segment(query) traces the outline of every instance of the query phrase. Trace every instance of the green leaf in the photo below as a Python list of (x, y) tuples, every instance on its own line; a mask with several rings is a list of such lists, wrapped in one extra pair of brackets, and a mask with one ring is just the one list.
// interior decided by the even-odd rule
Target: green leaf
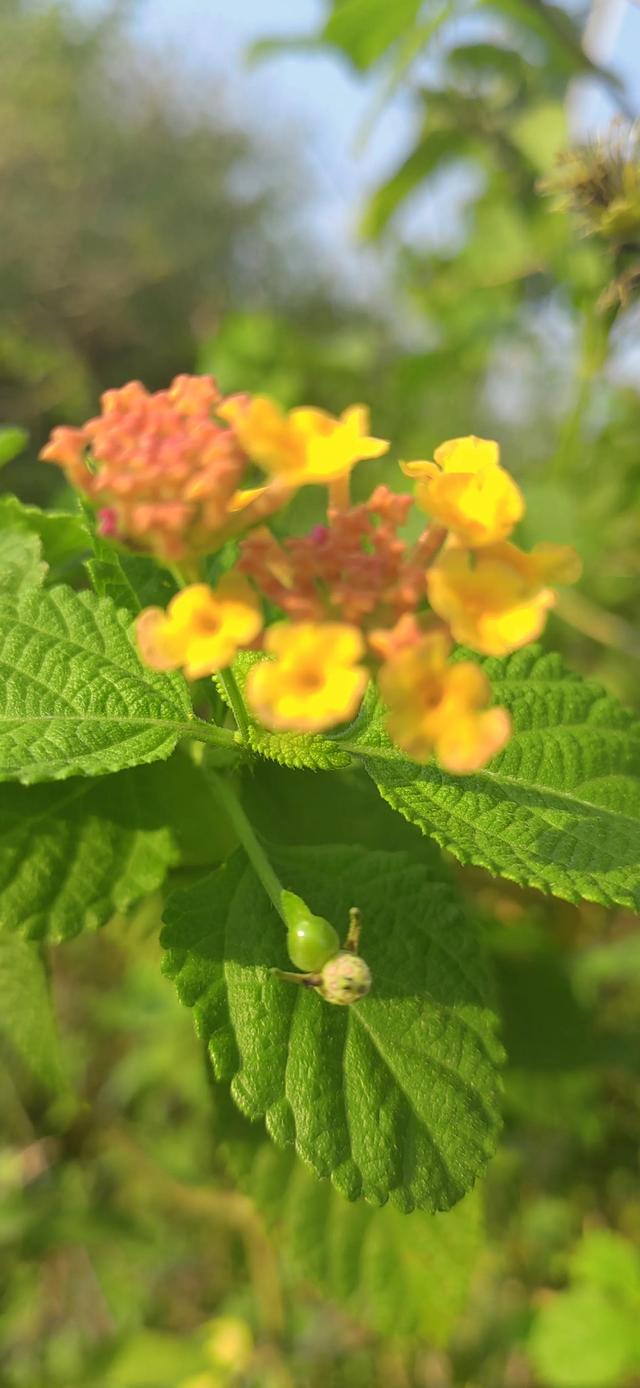
[(37, 535), (14, 530), (2, 530), (0, 534), (0, 598), (37, 588), (42, 584), (48, 567), (42, 560), (42, 545)]
[(27, 505), (11, 494), (0, 497), (0, 528), (13, 530), (22, 534), (36, 536), (41, 542), (44, 559), (49, 567), (49, 578), (58, 575), (88, 549), (88, 540), (86, 530), (80, 515), (63, 512), (46, 512), (35, 506)]
[[(352, 758), (329, 739), (317, 734), (282, 732), (271, 733), (249, 716), (249, 733), (248, 740), (250, 748), (259, 755), (293, 769), (329, 770), (348, 766)], [(233, 664), (233, 673), (241, 694), (244, 699), (247, 674), (252, 665), (267, 658), (261, 652), (245, 651), (239, 654)], [(229, 701), (222, 681), (216, 679), (216, 687), (227, 705)]]
[(0, 467), (4, 466), (24, 451), (28, 443), (29, 437), (27, 431), (17, 426), (1, 426), (0, 431)]
[(57, 1029), (52, 1011), (43, 962), (37, 947), (17, 938), (0, 935), (0, 1036), (25, 1067), (33, 1079), (46, 1090), (56, 1093), (64, 1084)]
[(208, 1044), (216, 1078), (230, 1082), (235, 1101), (249, 1119), (265, 1117), (268, 1133), (279, 1147), (292, 1146), (318, 1176), (329, 1176), (343, 1196), (382, 1205), (388, 1198), (402, 1210), (446, 1210), (460, 1200), (486, 1166), (499, 1129), (497, 1064), (501, 1056), (489, 1003), (490, 985), (480, 944), (450, 879), (413, 862), (406, 854), (333, 847), (279, 851), (274, 861), (282, 881), (341, 929), (354, 902), (363, 910), (363, 950), (375, 978), (371, 994), (353, 1007), (331, 1007), (314, 992), (281, 981), (271, 973), (272, 966), (287, 967), (284, 929), (253, 872), (238, 860), (205, 881), (169, 898), (162, 941), (170, 951), (166, 966), (185, 1004), (194, 1007), (197, 1029)]
[(109, 600), (59, 587), (0, 602), (0, 663), (4, 675), (0, 701), (0, 779), (28, 782), (63, 779), (76, 774), (101, 774), (169, 756), (179, 738), (189, 733), (193, 717), (185, 682), (180, 677), (156, 674), (141, 666), (128, 630), (128, 615), (117, 610)]
[[(582, 46), (581, 33), (574, 19), (561, 7), (547, 3), (543, 0), (484, 0), (488, 7), (506, 15), (511, 20), (543, 41), (547, 49), (549, 62), (561, 72), (570, 74), (601, 71), (588, 58)], [(612, 80), (617, 86), (617, 78)]]
[(247, 60), (251, 63), (257, 62), (287, 53), (310, 52), (318, 51), (322, 46), (320, 36), (312, 34), (308, 35), (275, 36), (260, 39), (249, 45), (246, 54)]
[(530, 105), (524, 113), (510, 125), (510, 137), (538, 172), (545, 173), (552, 167), (562, 149), (566, 147), (569, 141), (567, 125), (567, 113), (563, 103), (549, 101)]
[(86, 566), (93, 589), (98, 596), (110, 599), (116, 607), (126, 611), (134, 618), (141, 611), (142, 605), (115, 549), (95, 534), (91, 536), (94, 557), (88, 560)]
[(0, 927), (4, 930), (18, 930), (31, 938), (65, 939), (105, 923), (116, 911), (124, 912), (141, 897), (159, 888), (169, 866), (177, 861), (179, 854), (161, 799), (163, 783), (157, 767), (144, 767), (99, 780), (73, 779), (63, 785), (26, 787), (11, 785), (0, 787)]
[(280, 1251), (295, 1277), (313, 1284), (377, 1333), (395, 1339), (420, 1336), (436, 1347), (445, 1345), (464, 1306), (482, 1242), (482, 1209), (476, 1193), (470, 1194), (450, 1213), (431, 1215), (416, 1210), (409, 1220), (390, 1205), (374, 1210), (363, 1203), (349, 1204), (325, 1181), (318, 1181), (290, 1152), (282, 1153), (262, 1141), (257, 1146), (250, 1133), (225, 1140), (223, 1150), (235, 1180), (255, 1200), (265, 1216)]
[(531, 646), (505, 659), (480, 661), (491, 681), (495, 701), (511, 710), (514, 727), (513, 739), (488, 768), (469, 776), (450, 776), (433, 762), (421, 767), (395, 754), (384, 732), (381, 712), (360, 735), (366, 768), (387, 803), (465, 863), (472, 863), (521, 884), (531, 886), (573, 902), (583, 899), (640, 910), (640, 728), (618, 703), (599, 686), (567, 671), (559, 657)]
[(180, 748), (167, 762), (144, 766), (99, 779), (79, 778), (51, 786), (0, 786), (0, 931), (19, 931), (29, 938), (67, 939), (86, 929), (96, 929), (160, 887), (169, 868), (176, 866), (205, 869), (224, 860), (237, 844), (207, 785), (206, 773)]
[(361, 225), (362, 236), (375, 239), (384, 230), (399, 207), (412, 192), (435, 172), (443, 162), (463, 157), (472, 149), (473, 140), (466, 132), (453, 125), (427, 129), (418, 144), (392, 176), (377, 189), (369, 201)]
[(493, 43), (480, 41), (472, 43), (455, 45), (448, 50), (446, 57), (447, 65), (456, 73), (472, 80), (487, 75), (507, 81), (516, 89), (524, 88), (535, 70), (522, 54), (514, 49), (502, 46), (498, 47)]
[(364, 71), (380, 60), (394, 43), (405, 37), (407, 32), (416, 22), (423, 0), (396, 0), (391, 4), (386, 0), (334, 0), (333, 8), (321, 34), (324, 41), (340, 48), (360, 71)]
[(293, 777), (288, 769), (272, 762), (248, 764), (243, 774), (243, 801), (255, 830), (268, 844), (281, 843), (288, 847), (326, 844), (329, 831), (332, 842), (365, 847), (404, 851), (440, 876), (444, 874), (442, 854), (434, 842), (425, 839), (418, 829), (392, 810), (378, 794), (374, 785), (357, 765), (322, 776), (311, 770), (299, 770)]
[(626, 1307), (618, 1305), (596, 1286), (584, 1284), (557, 1295), (539, 1310), (528, 1344), (529, 1354), (542, 1383), (553, 1388), (617, 1388), (640, 1362), (636, 1317)]
[(634, 1244), (619, 1234), (607, 1229), (593, 1229), (584, 1235), (571, 1260), (571, 1275), (574, 1280), (591, 1283), (620, 1301), (628, 1303), (631, 1308), (640, 1309), (640, 1257)]
[(110, 598), (116, 606), (125, 609), (134, 617), (146, 606), (155, 605), (165, 607), (177, 591), (176, 583), (171, 575), (150, 557), (142, 555), (129, 555), (97, 533), (94, 514), (88, 505), (83, 505), (84, 518), (93, 556), (86, 564), (94, 591), (99, 595)]

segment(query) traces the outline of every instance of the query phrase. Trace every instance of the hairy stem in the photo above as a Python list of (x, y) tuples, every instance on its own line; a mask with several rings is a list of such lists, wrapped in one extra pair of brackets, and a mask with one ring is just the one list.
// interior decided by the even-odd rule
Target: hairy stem
[(228, 780), (211, 770), (208, 776), (208, 781), (221, 807), (231, 823), (262, 885), (278, 913), (286, 924), (282, 906), (282, 896), (284, 889), (259, 842), (254, 830)]
[(218, 678), (224, 690), (235, 719), (238, 730), (244, 742), (248, 742), (249, 730), (249, 719), (246, 707), (235, 677), (229, 667), (219, 672)]

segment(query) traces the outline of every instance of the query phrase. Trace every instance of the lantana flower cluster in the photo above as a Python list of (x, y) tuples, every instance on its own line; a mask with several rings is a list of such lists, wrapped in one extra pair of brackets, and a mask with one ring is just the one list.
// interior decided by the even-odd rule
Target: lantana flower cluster
[[(387, 729), (394, 742), (419, 763), (435, 755), (445, 770), (458, 775), (480, 769), (506, 744), (512, 730), (507, 710), (490, 706), (491, 689), (482, 668), (470, 659), (451, 659), (455, 642), (481, 655), (505, 655), (539, 636), (554, 600), (551, 584), (576, 580), (580, 562), (569, 547), (541, 543), (526, 554), (509, 537), (525, 511), (521, 490), (500, 463), (499, 444), (472, 436), (445, 441), (429, 460), (402, 462), (399, 467), (414, 484), (414, 495), (377, 485), (365, 502), (350, 504), (350, 477), (355, 464), (385, 455), (390, 443), (370, 434), (368, 409), (355, 404), (338, 418), (313, 407), (284, 411), (264, 395), (222, 397), (211, 377), (179, 376), (167, 390), (151, 394), (137, 381), (103, 395), (101, 414), (79, 429), (58, 428), (40, 456), (62, 467), (72, 484), (96, 507), (101, 534), (170, 566), (183, 585), (166, 609), (148, 608), (137, 619), (136, 636), (142, 661), (156, 670), (182, 670), (190, 680), (224, 672), (242, 649), (257, 653), (246, 675), (245, 694), (250, 713), (271, 731), (324, 732), (355, 719), (369, 682), (375, 680), (388, 710)], [(311, 484), (327, 489), (324, 519), (304, 535), (278, 538), (272, 522), (299, 488)], [(223, 549), (226, 560), (233, 540), (234, 563), (213, 584), (204, 581), (203, 558)]]

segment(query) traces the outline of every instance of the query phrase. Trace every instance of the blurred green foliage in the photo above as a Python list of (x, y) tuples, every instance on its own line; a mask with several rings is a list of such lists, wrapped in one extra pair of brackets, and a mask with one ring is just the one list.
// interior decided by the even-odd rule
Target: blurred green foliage
[[(573, 542), (584, 556), (585, 578), (552, 627), (551, 642), (629, 699), (638, 699), (640, 577), (640, 395), (626, 356), (634, 324), (637, 227), (598, 205), (598, 235), (584, 236), (584, 190), (608, 143), (555, 164), (567, 138), (567, 87), (588, 72), (615, 95), (615, 82), (585, 58), (575, 18), (542, 0), (495, 0), (482, 29), (461, 37), (453, 3), (434, 10), (413, 0), (336, 0), (311, 42), (379, 80), (380, 104), (401, 87), (412, 93), (417, 113), (415, 144), (362, 212), (362, 233), (385, 248), (385, 299), (366, 312), (337, 301), (321, 274), (304, 288), (276, 242), (287, 229), (288, 203), (274, 188), (296, 182), (227, 119), (216, 97), (206, 115), (185, 116), (169, 67), (150, 73), (113, 14), (88, 26), (63, 10), (0, 0), (0, 178), (0, 458), (5, 486), (42, 500), (55, 481), (19, 454), (30, 435), (32, 456), (53, 421), (81, 419), (95, 408), (99, 390), (137, 375), (153, 388), (193, 365), (218, 373), (224, 389), (266, 390), (288, 405), (305, 399), (336, 410), (357, 397), (371, 401), (377, 432), (392, 434), (405, 456), (426, 456), (442, 438), (472, 432), (500, 437), (508, 465), (525, 484), (529, 509), (521, 536)], [(1, 1019), (20, 1013), (22, 1029), (0, 1030), (0, 1388), (361, 1388), (631, 1388), (638, 1381), (640, 1061), (640, 950), (631, 916), (551, 902), (467, 870), (459, 875), (485, 917), (499, 983), (507, 1051), (505, 1140), (485, 1186), (442, 1224), (346, 1206), (290, 1157), (278, 1156), (216, 1090), (186, 1014), (158, 970), (158, 901), (54, 953), (10, 941), (21, 956), (7, 986), (0, 952)], [(60, 576), (84, 542), (78, 516), (19, 512), (26, 544)], [(258, 821), (275, 796), (291, 842), (315, 837), (309, 774), (300, 771), (303, 809), (287, 804), (284, 772), (268, 767), (251, 791)], [(335, 837), (375, 842), (369, 806), (345, 777)], [(191, 860), (180, 881), (203, 864), (208, 830), (195, 805)], [(398, 823), (379, 803), (377, 827), (391, 848)], [(474, 178), (462, 213), (456, 212), (460, 171)], [(2, 498), (0, 520), (16, 524), (15, 502)], [(37, 1015), (41, 1040), (33, 1047), (29, 1028)], [(431, 198), (443, 227), (434, 236)]]
[[(139, 376), (153, 389), (192, 365), (199, 338), (214, 331), (223, 315), (247, 300), (261, 299), (263, 283), (272, 285), (272, 300), (286, 295), (275, 240), (278, 223), (275, 203), (288, 204), (284, 179), (277, 200), (270, 152), (233, 124), (226, 113), (223, 88), (209, 93), (207, 111), (189, 109), (168, 57), (150, 64), (127, 36), (120, 13), (107, 9), (102, 20), (89, 23), (63, 5), (32, 6), (19, 0), (2, 0), (0, 11), (1, 86), (0, 91), (0, 204), (3, 208), (0, 253), (0, 418), (27, 427), (37, 447), (54, 421), (83, 419), (95, 410), (99, 391)], [(4, 483), (25, 492), (24, 463)], [(43, 490), (48, 474), (29, 470), (28, 480)]]

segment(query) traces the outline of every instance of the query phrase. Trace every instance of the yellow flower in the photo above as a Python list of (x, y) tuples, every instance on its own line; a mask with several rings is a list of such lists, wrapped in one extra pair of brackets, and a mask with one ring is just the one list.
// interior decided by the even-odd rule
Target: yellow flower
[(499, 466), (499, 447), (496, 442), (470, 436), (448, 441), (434, 451), (435, 462), (420, 461), (400, 464), (405, 474), (417, 480), (416, 503), (438, 523), (453, 531), (462, 542), (471, 546), (488, 545), (505, 538), (524, 513), (524, 500), (518, 487), (509, 474)]
[(259, 601), (249, 583), (241, 574), (229, 573), (222, 577), (214, 590), (204, 584), (195, 584), (178, 593), (171, 601), (166, 612), (159, 608), (150, 608), (141, 613), (136, 624), (137, 643), (142, 660), (151, 668), (162, 670), (182, 668), (188, 678), (196, 679), (221, 669), (230, 664), (239, 648), (250, 644), (260, 632), (263, 624)]
[(574, 582), (580, 575), (580, 561), (571, 547), (546, 544), (537, 545), (529, 555), (509, 543), (503, 542), (472, 553), (453, 547), (445, 551), (427, 574), (427, 592), (434, 611), (447, 622), (455, 640), (487, 655), (504, 655), (535, 639), (544, 627), (547, 611), (555, 603), (555, 595), (547, 585), (549, 581)]
[(368, 435), (369, 413), (365, 406), (355, 405), (345, 410), (339, 419), (319, 409), (304, 407), (294, 409), (287, 413), (267, 397), (234, 396), (227, 399), (217, 412), (230, 424), (241, 446), (248, 456), (265, 471), (290, 486), (298, 486), (307, 483), (329, 483), (348, 475), (357, 461), (380, 456), (388, 450), (388, 442)]
[(205, 1346), (207, 1356), (214, 1366), (234, 1371), (237, 1375), (247, 1368), (253, 1354), (253, 1341), (250, 1328), (246, 1321), (234, 1316), (216, 1317), (208, 1326), (209, 1332)]
[(479, 667), (469, 662), (447, 664), (450, 647), (449, 637), (441, 631), (426, 634), (419, 643), (404, 649), (382, 668), (379, 675), (380, 690), (389, 710), (387, 725), (390, 736), (414, 761), (425, 762), (435, 753), (442, 767), (453, 774), (463, 774), (480, 769), (505, 745), (511, 733), (511, 722), (507, 711), (501, 708), (486, 709), (491, 693), (488, 681)]
[(265, 637), (265, 650), (276, 659), (253, 665), (247, 678), (246, 693), (251, 708), (267, 727), (275, 730), (320, 731), (354, 716), (364, 694), (368, 678), (366, 670), (357, 663), (364, 654), (364, 641), (358, 629), (348, 624), (303, 622), (293, 623), (282, 621), (269, 628)]

